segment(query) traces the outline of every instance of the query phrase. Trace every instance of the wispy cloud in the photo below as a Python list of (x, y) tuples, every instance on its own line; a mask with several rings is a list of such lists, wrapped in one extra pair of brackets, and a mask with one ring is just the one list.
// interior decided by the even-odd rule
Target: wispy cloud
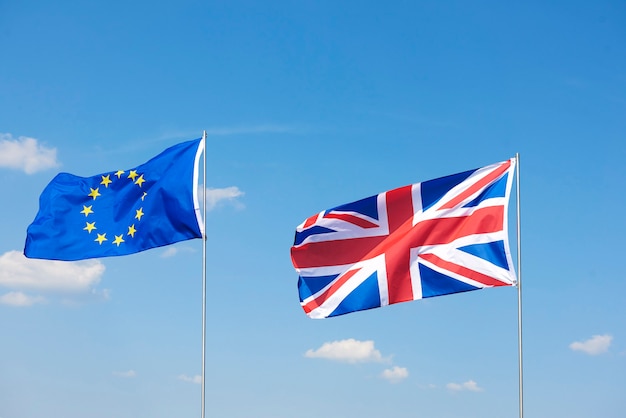
[(192, 253), (196, 252), (196, 250), (190, 247), (178, 244), (179, 245), (171, 245), (165, 248), (160, 255), (161, 258), (170, 258), (183, 253)]
[(0, 303), (13, 306), (29, 306), (46, 301), (42, 296), (30, 296), (29, 293), (44, 293), (57, 295), (62, 297), (64, 303), (71, 303), (70, 297), (79, 295), (90, 298), (108, 299), (109, 292), (105, 289), (97, 291), (96, 287), (105, 271), (105, 266), (98, 260), (89, 260), (73, 262), (67, 262), (48, 260), (31, 259), (27, 258), (19, 251), (10, 251), (0, 255), (0, 287), (8, 288), (13, 291), (2, 296)]
[(285, 133), (294, 132), (300, 129), (292, 125), (274, 124), (262, 124), (258, 125), (242, 126), (220, 127), (215, 127), (207, 129), (207, 136), (219, 136), (242, 135), (274, 133)]
[(56, 148), (49, 148), (39, 144), (37, 139), (23, 136), (21, 136), (16, 139), (9, 133), (0, 133), (0, 167), (21, 170), (28, 174), (32, 174), (47, 169), (57, 167), (60, 165), (57, 159), (57, 152)]
[(176, 247), (170, 246), (169, 246), (161, 253), (160, 257), (165, 258), (169, 258), (174, 256), (178, 253), (178, 249)]
[(179, 380), (196, 384), (201, 384), (202, 380), (202, 376), (200, 375), (188, 376), (184, 374), (182, 374), (177, 377), (178, 381)]
[[(171, 146), (173, 143), (202, 137), (202, 129), (170, 129), (159, 133), (150, 133), (145, 136), (128, 138), (124, 145), (113, 148), (105, 148), (101, 145), (96, 145), (95, 148), (100, 154), (116, 155), (149, 148), (156, 144), (169, 143)], [(214, 127), (206, 128), (209, 144), (213, 137), (242, 136), (269, 134), (278, 134), (291, 133), (295, 134), (307, 132), (306, 126), (267, 123), (267, 124), (246, 125)]]
[(335, 341), (325, 343), (316, 350), (310, 349), (305, 353), (305, 357), (310, 358), (319, 358), (336, 361), (350, 363), (379, 362), (386, 362), (390, 360), (381, 355), (380, 351), (376, 349), (372, 340), (364, 341), (360, 341), (353, 339), (347, 339), (345, 340)]
[[(226, 188), (206, 188), (207, 211), (210, 211), (220, 204), (224, 203), (228, 203), (235, 206), (238, 209), (243, 209), (244, 206), (238, 199), (246, 194), (234, 185)], [(198, 196), (201, 203), (203, 200), (203, 193), (204, 189), (200, 186)]]
[(613, 337), (610, 335), (607, 334), (603, 335), (595, 335), (587, 340), (578, 342), (574, 342), (569, 345), (569, 348), (574, 351), (580, 351), (590, 355), (596, 355), (601, 354), (607, 352), (611, 344)]
[(470, 380), (463, 383), (449, 383), (445, 386), (450, 390), (455, 391), (465, 391), (478, 392), (482, 392), (483, 390), (475, 381), (471, 380)]
[(382, 373), (380, 377), (392, 383), (398, 383), (402, 381), (408, 377), (409, 373), (407, 369), (403, 367), (395, 366), (389, 369), (385, 369)]
[(31, 306), (38, 303), (45, 303), (45, 298), (38, 296), (31, 296), (26, 294), (22, 292), (17, 292), (13, 291), (0, 296), (0, 305), (7, 305), (17, 307), (26, 307)]
[(137, 376), (137, 374), (133, 369), (126, 371), (114, 371), (113, 374), (115, 376), (125, 378), (133, 378)]

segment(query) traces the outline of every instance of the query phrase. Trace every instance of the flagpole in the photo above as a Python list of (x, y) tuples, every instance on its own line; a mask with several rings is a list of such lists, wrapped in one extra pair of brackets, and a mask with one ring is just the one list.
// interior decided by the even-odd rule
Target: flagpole
[(520, 190), (520, 160), (519, 153), (516, 153), (515, 159), (516, 159), (517, 174), (516, 179), (516, 195), (517, 207), (517, 258), (518, 270), (517, 274), (518, 304), (518, 355), (519, 377), (519, 418), (523, 418), (523, 368), (522, 345), (522, 279), (521, 256), (521, 213)]
[(203, 203), (203, 224), (202, 239), (203, 243), (202, 280), (202, 365), (201, 388), (201, 418), (205, 418), (205, 386), (206, 364), (206, 266), (206, 246), (207, 239), (206, 232), (206, 215), (207, 211), (206, 196), (206, 163), (207, 147), (206, 142), (207, 134), (205, 129), (202, 139), (204, 147), (203, 158)]

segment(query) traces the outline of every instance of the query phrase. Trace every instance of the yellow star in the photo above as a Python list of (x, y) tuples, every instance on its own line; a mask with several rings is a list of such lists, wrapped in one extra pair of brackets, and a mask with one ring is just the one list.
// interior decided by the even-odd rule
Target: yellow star
[(142, 185), (142, 183), (146, 181), (143, 177), (143, 174), (139, 176), (135, 182), (135, 184), (137, 184), (140, 188)]
[(94, 205), (88, 206), (83, 205), (83, 209), (80, 213), (84, 214), (87, 217), (89, 214), (94, 213), (92, 209), (92, 206)]
[(99, 188), (93, 189), (94, 188), (90, 188), (91, 192), (88, 196), (89, 196), (93, 197), (94, 201), (98, 196), (101, 196), (99, 192)]
[(127, 235), (129, 235), (134, 238), (134, 234), (137, 232), (134, 226), (134, 224), (128, 227), (128, 231)]
[(135, 179), (138, 175), (139, 174), (135, 171), (137, 170), (131, 170), (127, 178), (129, 178), (133, 181), (135, 181)]
[(148, 193), (146, 192), (144, 192), (141, 198), (141, 199), (143, 202)]
[(112, 183), (112, 180), (110, 180), (110, 175), (105, 175), (107, 176), (101, 176), (102, 178), (102, 182), (100, 184), (104, 185), (107, 189), (110, 183)]
[(94, 241), (98, 242), (101, 246), (102, 242), (107, 241), (106, 234), (106, 233), (102, 234), (97, 234), (97, 238)]
[(124, 242), (125, 242), (123, 238), (123, 234), (121, 235), (115, 235), (115, 241), (114, 239), (113, 244), (116, 244), (119, 248), (119, 245)]
[(97, 229), (95, 225), (95, 221), (93, 222), (86, 222), (86, 227), (82, 229), (89, 231), (87, 232), (90, 233), (91, 233), (92, 230)]
[(142, 209), (144, 208), (139, 208), (141, 209), (136, 210), (136, 214), (135, 218), (139, 220), (141, 220), (141, 217), (144, 216), (143, 210)]
[(126, 172), (122, 170), (118, 170), (115, 174), (116, 177), (117, 175), (118, 179), (122, 176), (121, 175), (125, 173)]

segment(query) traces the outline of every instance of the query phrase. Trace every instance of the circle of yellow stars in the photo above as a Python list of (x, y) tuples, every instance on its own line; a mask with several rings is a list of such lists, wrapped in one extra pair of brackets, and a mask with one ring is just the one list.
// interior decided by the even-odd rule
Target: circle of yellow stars
[[(118, 247), (123, 243), (127, 241), (123, 238), (133, 238), (137, 232), (136, 223), (140, 222), (144, 214), (142, 206), (136, 212), (134, 218), (138, 221), (127, 227), (127, 232), (118, 235), (114, 234), (114, 239), (110, 242)], [(123, 170), (119, 170), (113, 174), (102, 175), (100, 185), (106, 189), (114, 180), (110, 179), (112, 175), (120, 181), (127, 172)], [(146, 180), (144, 179), (143, 175), (134, 170), (130, 170), (128, 174), (125, 178), (128, 179), (140, 188)], [(100, 245), (109, 240), (107, 237), (107, 232), (100, 233), (96, 232), (96, 238), (93, 240)], [(83, 209), (79, 212), (85, 215), (86, 218), (95, 213), (92, 205), (83, 205)], [(98, 229), (96, 225), (96, 221), (92, 222), (86, 221), (86, 225), (83, 229), (90, 234)], [(90, 188), (89, 196), (95, 201), (98, 197), (102, 196), (100, 192), (100, 187)], [(148, 193), (144, 191), (141, 200), (143, 202)]]

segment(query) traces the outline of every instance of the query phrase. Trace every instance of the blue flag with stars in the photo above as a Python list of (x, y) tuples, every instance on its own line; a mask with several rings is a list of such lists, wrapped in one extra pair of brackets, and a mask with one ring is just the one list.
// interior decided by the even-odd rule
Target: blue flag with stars
[(190, 239), (202, 237), (202, 220), (199, 215), (198, 194), (198, 160), (205, 147), (201, 138), (172, 146), (146, 163), (132, 169), (113, 171), (91, 177), (81, 177), (66, 173), (59, 173), (47, 186), (41, 194), (39, 212), (28, 229), (24, 253), (26, 257), (69, 261), (130, 254)]

